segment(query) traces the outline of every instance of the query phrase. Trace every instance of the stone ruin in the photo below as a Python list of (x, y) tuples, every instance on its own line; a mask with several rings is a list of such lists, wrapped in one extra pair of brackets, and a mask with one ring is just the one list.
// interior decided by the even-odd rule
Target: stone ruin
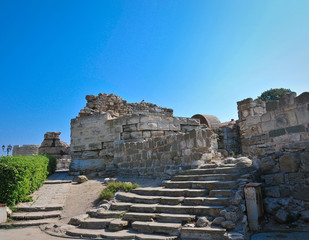
[(57, 158), (57, 170), (66, 169), (68, 169), (70, 165), (71, 161), (70, 152), (70, 146), (66, 143), (60, 140), (60, 136), (61, 132), (48, 132), (44, 135), (44, 139), (39, 148), (39, 154), (46, 154), (54, 156)]
[(279, 100), (265, 102), (258, 100), (246, 99), (237, 103), (238, 107), (239, 120), (222, 123), (214, 116), (198, 114), (190, 118), (177, 117), (173, 116), (173, 110), (142, 101), (141, 103), (128, 103), (120, 97), (113, 94), (88, 95), (86, 107), (82, 109), (77, 117), (71, 120), (71, 150), (72, 162), (70, 168), (70, 173), (75, 175), (84, 174), (91, 176), (129, 176), (170, 178), (178, 172), (184, 170), (198, 167), (215, 159), (240, 154), (251, 158), (257, 174), (255, 180), (263, 183), (262, 187), (267, 221), (275, 220), (280, 223), (286, 223), (288, 219), (302, 222), (309, 220), (309, 93), (305, 92), (297, 97), (295, 93), (284, 95)]
[(68, 144), (60, 140), (60, 136), (61, 132), (48, 132), (44, 135), (44, 139), (41, 145), (22, 145), (24, 146), (15, 145), (13, 149), (13, 155), (15, 156), (19, 155), (24, 156), (30, 156), (40, 154), (46, 154), (54, 156), (57, 158), (57, 170), (69, 169), (69, 168), (71, 161), (70, 148)]

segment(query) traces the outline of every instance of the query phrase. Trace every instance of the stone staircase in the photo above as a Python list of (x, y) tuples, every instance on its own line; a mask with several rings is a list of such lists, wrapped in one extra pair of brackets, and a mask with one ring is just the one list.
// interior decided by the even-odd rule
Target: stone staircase
[[(241, 181), (240, 177), (244, 172), (244, 168), (240, 168), (233, 164), (224, 164), (218, 167), (216, 164), (206, 164), (197, 169), (192, 169), (181, 172), (168, 181), (164, 181), (161, 187), (152, 187), (138, 188), (129, 193), (123, 192), (118, 192), (115, 197), (116, 200), (111, 203), (109, 210), (101, 209), (96, 209), (90, 210), (85, 214), (72, 219), (71, 222), (75, 227), (69, 229), (66, 234), (72, 236), (97, 238), (120, 239), (162, 239), (166, 240), (173, 239), (212, 239), (217, 240), (228, 239), (227, 229), (215, 225), (212, 221), (230, 204)], [(204, 227), (194, 227), (194, 223), (202, 216), (206, 216), (210, 222)]]
[(38, 226), (57, 222), (61, 216), (66, 196), (66, 194), (69, 190), (73, 177), (68, 176), (68, 171), (57, 171), (47, 179), (42, 187), (37, 191), (32, 194), (33, 202), (28, 202), (20, 203), (15, 207), (16, 211), (12, 213), (11, 217), (12, 221), (5, 223), (0, 224), (0, 228), (19, 227), (34, 226)]

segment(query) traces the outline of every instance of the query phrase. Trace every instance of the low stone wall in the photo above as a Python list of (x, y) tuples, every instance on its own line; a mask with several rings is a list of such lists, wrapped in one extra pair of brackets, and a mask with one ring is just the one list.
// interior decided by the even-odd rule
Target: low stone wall
[(11, 153), (15, 156), (19, 155), (24, 156), (28, 156), (37, 155), (39, 153), (39, 149), (40, 145), (27, 145), (19, 146), (21, 145), (15, 145), (13, 148), (13, 152)]
[(74, 159), (71, 164), (70, 171), (79, 174), (93, 173), (95, 171), (99, 174), (110, 175), (117, 174), (122, 176), (126, 175), (135, 177), (140, 176), (153, 178), (169, 176), (182, 169), (190, 168), (192, 163), (197, 160), (200, 160), (203, 156), (210, 159), (216, 154), (217, 146), (216, 134), (212, 131), (208, 129), (192, 130), (186, 133), (179, 133), (171, 135), (130, 142), (124, 141), (114, 141), (108, 150), (101, 150), (106, 152), (110, 152), (110, 158), (96, 159)]
[(249, 99), (238, 102), (239, 118), (239, 124), (240, 128), (242, 149), (243, 153), (249, 155), (254, 160), (254, 164), (260, 168), (262, 180), (264, 181), (263, 187), (264, 191), (264, 200), (266, 212), (280, 223), (290, 221), (294, 221), (300, 217), (309, 209), (309, 133), (309, 93), (306, 92), (296, 97), (295, 93), (284, 95), (279, 100), (266, 102)]

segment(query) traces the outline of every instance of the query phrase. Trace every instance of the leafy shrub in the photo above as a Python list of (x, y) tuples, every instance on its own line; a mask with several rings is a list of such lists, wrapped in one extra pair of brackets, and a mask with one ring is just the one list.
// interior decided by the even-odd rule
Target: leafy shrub
[(126, 192), (130, 192), (134, 189), (139, 187), (139, 185), (137, 184), (133, 184), (129, 182), (111, 182), (113, 183), (109, 183), (106, 188), (102, 190), (99, 196), (100, 199), (111, 200), (114, 196), (115, 193), (120, 190)]
[(57, 166), (57, 158), (55, 156), (47, 155), (47, 154), (43, 156), (45, 156), (49, 159), (48, 168), (47, 167), (48, 175), (48, 176), (53, 174), (56, 170)]
[(19, 202), (30, 199), (26, 196), (33, 192), (42, 186), (48, 174), (48, 167), (49, 161), (48, 157), (41, 155), (37, 155), (35, 156), (4, 156), (0, 157), (0, 203), (5, 203), (10, 206), (14, 205)]
[(271, 89), (263, 92), (257, 99), (260, 99), (264, 101), (272, 100), (276, 100), (280, 99), (280, 97), (284, 94), (290, 94), (292, 91), (290, 89), (280, 88), (274, 88), (276, 89)]

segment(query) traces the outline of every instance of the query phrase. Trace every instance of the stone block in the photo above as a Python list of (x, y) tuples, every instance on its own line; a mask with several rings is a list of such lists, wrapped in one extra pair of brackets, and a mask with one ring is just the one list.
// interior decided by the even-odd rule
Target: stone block
[(160, 130), (164, 130), (168, 131), (170, 128), (170, 124), (169, 123), (159, 122), (157, 124), (157, 129)]
[(279, 107), (279, 101), (277, 100), (273, 100), (275, 101), (270, 101), (266, 102), (266, 111), (274, 111), (278, 109)]
[(152, 133), (152, 137), (159, 137), (164, 136), (164, 131), (152, 131), (151, 135)]
[(284, 175), (282, 173), (278, 173), (278, 174), (265, 175), (261, 177), (265, 180), (265, 184), (268, 186), (274, 185), (278, 185), (284, 183)]
[(264, 190), (265, 190), (265, 194), (267, 197), (271, 197), (278, 198), (280, 197), (280, 188), (278, 187), (265, 187)]
[(120, 140), (120, 134), (118, 133), (114, 134), (108, 134), (99, 136), (98, 140), (102, 142), (118, 141)]
[(290, 111), (288, 112), (287, 112), (289, 124), (291, 126), (297, 125), (298, 123), (295, 111)]
[(274, 160), (270, 157), (265, 157), (261, 159), (259, 163), (259, 166), (263, 174), (264, 173), (275, 173), (279, 171), (279, 169)]
[(97, 151), (84, 151), (82, 154), (82, 158), (86, 159), (91, 158), (97, 158), (99, 156), (99, 152)]
[(268, 132), (274, 129), (275, 129), (275, 122), (273, 121), (266, 121), (261, 123), (261, 127), (263, 132)]
[(306, 108), (308, 107), (300, 107), (302, 108), (297, 108), (296, 111), (296, 115), (298, 122), (298, 124), (307, 124), (309, 121), (309, 109)]
[(275, 116), (276, 128), (281, 128), (289, 126), (288, 115), (286, 114), (279, 114)]
[(269, 137), (276, 137), (281, 136), (285, 134), (286, 134), (286, 132), (284, 128), (280, 128), (282, 129), (278, 129), (269, 131)]
[(128, 132), (137, 131), (137, 124), (127, 124), (129, 125), (125, 125), (123, 126), (123, 130), (124, 132)]
[(130, 137), (133, 139), (142, 138), (143, 136), (142, 131), (135, 131), (137, 132), (132, 132), (130, 133)]
[(138, 116), (130, 116), (132, 117), (128, 117), (127, 120), (127, 124), (136, 124), (140, 122), (140, 117)]
[(287, 127), (286, 130), (288, 133), (294, 133), (305, 132), (306, 130), (305, 126), (303, 125), (299, 125), (295, 126)]
[(300, 161), (295, 154), (286, 154), (288, 155), (284, 155), (279, 159), (280, 165), (280, 170), (283, 172), (297, 172), (299, 168), (300, 162)]
[(143, 131), (142, 134), (143, 138), (150, 138), (151, 136), (151, 132), (149, 131)]
[(295, 187), (292, 192), (292, 196), (296, 199), (305, 201), (309, 201), (309, 186), (304, 184), (299, 184), (296, 186)]
[(272, 120), (271, 115), (271, 114), (272, 113), (268, 112), (266, 113), (261, 116), (261, 120), (262, 122), (266, 122)]
[(295, 98), (296, 103), (299, 104), (304, 104), (309, 102), (309, 92), (305, 92)]
[(250, 126), (251, 125), (255, 125), (261, 122), (261, 117), (260, 115), (257, 115), (253, 116), (248, 116), (246, 120), (246, 124)]
[(304, 152), (300, 154), (300, 159), (301, 163), (300, 168), (302, 172), (309, 172), (309, 152)]
[(197, 125), (200, 125), (200, 120), (199, 119), (189, 118), (187, 120), (187, 125), (195, 125), (193, 126)]

